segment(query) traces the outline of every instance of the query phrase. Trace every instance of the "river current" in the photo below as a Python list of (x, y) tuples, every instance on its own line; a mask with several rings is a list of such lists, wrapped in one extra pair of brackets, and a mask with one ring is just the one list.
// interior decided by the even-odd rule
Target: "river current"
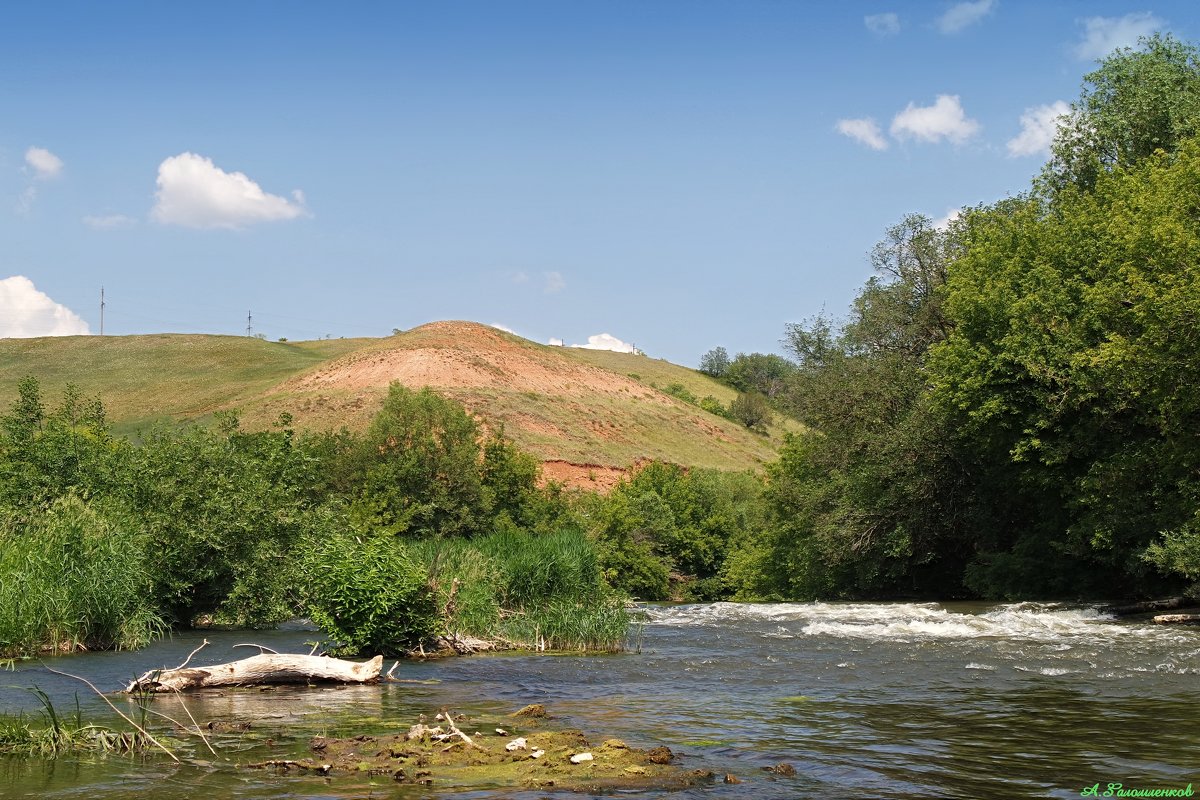
[[(1098, 797), (1116, 783), (1126, 789), (1200, 789), (1200, 630), (1113, 619), (1093, 608), (1031, 603), (1001, 605), (884, 603), (716, 604), (649, 607), (635, 651), (613, 656), (494, 655), (400, 664), (395, 675), (407, 682), (375, 686), (241, 690), (189, 698), (186, 706), (202, 725), (211, 720), (251, 722), (251, 732), (229, 738), (215, 758), (194, 737), (183, 744), (184, 763), (116, 757), (47, 761), (0, 759), (0, 797), (112, 800), (119, 798), (405, 798), (438, 795), (427, 788), (397, 787), (385, 778), (279, 776), (234, 766), (257, 760), (302, 756), (308, 737), (404, 729), (419, 715), (445, 706), (470, 715), (503, 715), (529, 703), (543, 703), (559, 719), (600, 738), (619, 737), (636, 746), (668, 745), (687, 768), (713, 770), (717, 781), (700, 789), (624, 795), (688, 798), (1079, 798), (1098, 784)], [(307, 652), (311, 630), (268, 632), (186, 632), (137, 652), (83, 654), (47, 662), (112, 691), (146, 669), (176, 665), (207, 636), (211, 643), (191, 663), (202, 666), (256, 653), (232, 645), (252, 641), (282, 650)], [(61, 710), (73, 710), (76, 692), (85, 715), (104, 718), (108, 708), (88, 690), (32, 662), (0, 675), (0, 711), (36, 710), (36, 700), (18, 687), (37, 685), (52, 696)], [(547, 792), (500, 788), (453, 793), (466, 798), (542, 798)], [(153, 707), (172, 716), (185, 714), (173, 698), (159, 698)], [(795, 769), (795, 775), (767, 771), (783, 762)], [(742, 782), (725, 784), (726, 773)]]

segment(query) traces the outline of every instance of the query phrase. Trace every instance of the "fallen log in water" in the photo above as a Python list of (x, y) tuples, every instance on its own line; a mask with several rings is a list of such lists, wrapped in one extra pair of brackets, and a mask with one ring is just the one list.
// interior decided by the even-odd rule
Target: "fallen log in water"
[(1177, 624), (1200, 625), (1200, 614), (1166, 614), (1153, 617), (1153, 622), (1157, 624)]
[(1125, 616), (1156, 611), (1164, 611), (1182, 608), (1189, 604), (1187, 598), (1181, 596), (1141, 602), (1118, 606), (1109, 606), (1104, 610), (1117, 616)]
[(357, 662), (321, 656), (288, 654), (261, 654), (229, 663), (202, 667), (186, 667), (186, 663), (175, 669), (151, 670), (126, 686), (125, 692), (168, 692), (220, 686), (240, 686), (264, 684), (305, 683), (312, 681), (351, 683), (364, 683), (378, 681), (382, 666), (382, 655), (365, 662)]

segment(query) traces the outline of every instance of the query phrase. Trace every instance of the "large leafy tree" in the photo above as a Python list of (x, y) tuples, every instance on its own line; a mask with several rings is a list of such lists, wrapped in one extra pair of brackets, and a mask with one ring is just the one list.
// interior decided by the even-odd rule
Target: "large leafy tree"
[(358, 519), (368, 527), (417, 535), (470, 534), (483, 531), (488, 511), (480, 469), (479, 426), (460, 405), (426, 388), (416, 392), (394, 382), (382, 407), (352, 455), (357, 465), (357, 474), (352, 475), (353, 483), (362, 488), (356, 506)]
[(1141, 39), (1137, 48), (1122, 48), (1101, 60), (1097, 69), (1085, 76), (1082, 94), (1063, 123), (1053, 146), (1053, 156), (1044, 173), (1045, 183), (1054, 191), (1069, 185), (1090, 188), (1104, 171), (1133, 165), (1159, 151), (1174, 153), (1182, 142), (1200, 132), (1200, 54), (1195, 47), (1163, 34)]
[(955, 234), (935, 227), (928, 218), (913, 214), (888, 230), (870, 256), (877, 272), (856, 298), (847, 321), (838, 327), (825, 317), (788, 328), (784, 343), (798, 364), (785, 392), (785, 405), (812, 430), (789, 439), (779, 462), (771, 467), (768, 494), (777, 518), (767, 548), (773, 555), (761, 561), (774, 573), (775, 592), (784, 596), (871, 595), (918, 592), (948, 594), (959, 593), (965, 519), (971, 508), (964, 487), (969, 475), (937, 409), (928, 404), (924, 371), (929, 347), (944, 338), (949, 326), (941, 310), (941, 291)]
[(1047, 570), (1046, 555), (1071, 558), (1078, 574), (1102, 579), (1108, 590), (1138, 591), (1147, 586), (1142, 552), (1161, 530), (1184, 536), (1192, 525), (1200, 492), (1200, 402), (1194, 387), (1200, 368), (1200, 240), (1194, 209), (1200, 208), (1200, 140), (1181, 141), (1173, 154), (1162, 150), (1136, 164), (1099, 172), (1091, 188), (1063, 187), (1052, 200), (1034, 197), (967, 216), (967, 249), (956, 262), (947, 285), (946, 309), (957, 324), (945, 343), (934, 351), (931, 363), (937, 401), (961, 422), (963, 435), (996, 466), (1013, 474), (1012, 490), (1023, 496), (1028, 513), (1007, 539), (991, 543), (1007, 552), (976, 572), (979, 586), (1028, 586)]

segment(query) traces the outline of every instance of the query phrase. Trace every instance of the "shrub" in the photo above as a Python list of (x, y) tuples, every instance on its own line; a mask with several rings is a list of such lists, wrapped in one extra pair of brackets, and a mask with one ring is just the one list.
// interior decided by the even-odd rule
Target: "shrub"
[(733, 400), (729, 408), (729, 417), (751, 430), (762, 432), (771, 424), (773, 416), (769, 405), (765, 397), (757, 392), (741, 394)]
[(718, 399), (711, 395), (701, 398), (698, 404), (701, 409), (708, 412), (721, 417), (728, 418), (730, 415), (729, 411)]
[(399, 655), (442, 633), (435, 595), (428, 584), (425, 568), (410, 552), (403, 542), (388, 534), (360, 535), (339, 531), (309, 541), (305, 567), (309, 582), (306, 588), (305, 607), (310, 618), (339, 643), (334, 652), (350, 655)]

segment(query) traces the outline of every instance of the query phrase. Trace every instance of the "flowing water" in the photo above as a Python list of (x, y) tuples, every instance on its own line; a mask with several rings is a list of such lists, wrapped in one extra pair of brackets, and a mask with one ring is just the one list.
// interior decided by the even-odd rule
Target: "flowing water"
[[(74, 798), (402, 798), (431, 796), (430, 789), (396, 786), (385, 778), (280, 776), (236, 767), (259, 759), (301, 757), (310, 735), (392, 731), (444, 706), (472, 715), (504, 715), (528, 703), (543, 703), (557, 717), (600, 738), (619, 737), (636, 746), (668, 745), (688, 768), (713, 770), (714, 784), (683, 791), (628, 795), (688, 798), (1077, 798), (1089, 787), (1121, 783), (1125, 789), (1200, 789), (1200, 630), (1114, 620), (1093, 609), (1044, 604), (717, 604), (650, 607), (637, 652), (611, 656), (495, 655), (399, 665), (396, 676), (412, 682), (374, 686), (230, 691), (189, 698), (186, 705), (198, 720), (249, 721), (250, 732), (219, 740), (221, 756), (213, 757), (194, 737), (181, 747), (185, 763), (116, 757), (48, 762), (0, 758), (0, 797)], [(256, 652), (231, 645), (252, 640), (281, 650), (306, 651), (312, 631), (286, 631), (182, 634), (137, 653), (101, 653), (55, 659), (53, 667), (87, 677), (103, 689), (113, 691), (136, 672), (179, 663), (206, 635), (212, 643), (193, 659), (196, 665), (230, 660)], [(41, 687), (69, 708), (79, 684), (24, 663), (13, 673), (0, 673), (0, 685)], [(37, 702), (25, 691), (2, 688), (0, 710), (34, 709)], [(541, 798), (547, 793), (500, 788), (459, 793), (468, 798)], [(86, 714), (100, 716), (106, 708), (84, 688), (79, 697)], [(153, 707), (173, 716), (185, 715), (174, 698), (159, 698)], [(794, 777), (765, 771), (783, 761), (795, 768)], [(725, 785), (725, 773), (743, 781)]]

